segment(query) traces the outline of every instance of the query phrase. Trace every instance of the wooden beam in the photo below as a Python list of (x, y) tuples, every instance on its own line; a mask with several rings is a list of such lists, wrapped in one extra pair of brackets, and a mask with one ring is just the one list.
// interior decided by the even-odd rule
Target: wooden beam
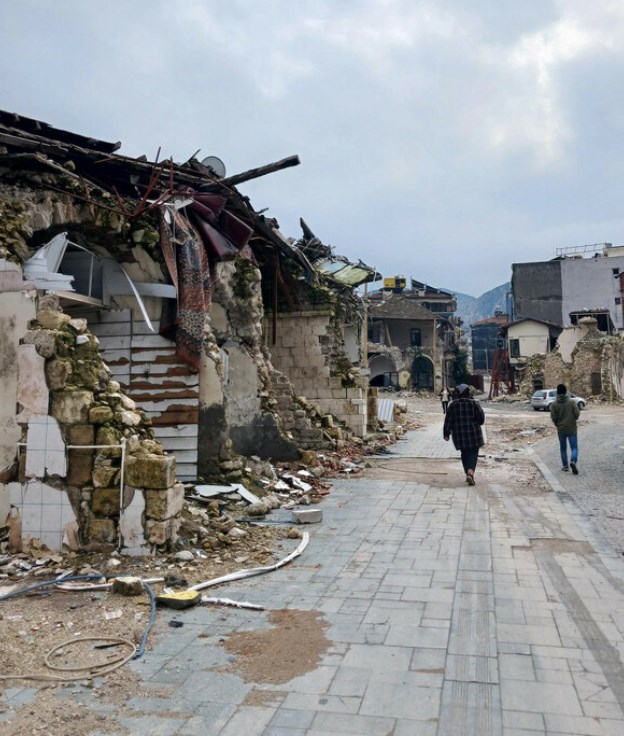
[(246, 181), (253, 179), (290, 167), (301, 164), (298, 155), (294, 155), (279, 161), (259, 167), (225, 178), (218, 180), (218, 183), (228, 186), (233, 186)]

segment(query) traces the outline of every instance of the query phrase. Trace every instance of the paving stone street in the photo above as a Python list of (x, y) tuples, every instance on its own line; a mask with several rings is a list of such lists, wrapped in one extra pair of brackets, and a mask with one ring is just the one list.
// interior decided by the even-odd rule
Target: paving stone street
[[(323, 504), (323, 523), (309, 526), (310, 542), (302, 556), (277, 571), (219, 588), (219, 595), (267, 606), (266, 612), (198, 607), (176, 615), (185, 625), (166, 634), (132, 667), (153, 694), (129, 699), (121, 710), (94, 703), (90, 691), (76, 686), (72, 695), (136, 734), (188, 736), (323, 736), (355, 734), (370, 736), (622, 736), (624, 727), (624, 560), (600, 537), (559, 480), (551, 443), (529, 453), (553, 489), (547, 493), (523, 493), (481, 478), (473, 489), (465, 484), (453, 445), (441, 441), (439, 425), (411, 431), (393, 449), (393, 457), (432, 464), (441, 481), (434, 484), (420, 482), (417, 471), (412, 479), (378, 480), (363, 476), (338, 479)], [(234, 632), (269, 630), (268, 611), (278, 609), (318, 612), (325, 621), (328, 646), (307, 673), (277, 685), (260, 677), (251, 682), (231, 669), (232, 657), (222, 645)], [(28, 689), (14, 693), (23, 698)]]

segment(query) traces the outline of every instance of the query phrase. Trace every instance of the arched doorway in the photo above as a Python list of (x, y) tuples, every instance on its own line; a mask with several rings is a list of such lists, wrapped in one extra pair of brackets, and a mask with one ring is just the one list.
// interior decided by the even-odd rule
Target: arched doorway
[(423, 390), (432, 391), (434, 387), (434, 367), (431, 359), (423, 355), (419, 355), (414, 358), (411, 371), (412, 385), (415, 390)]
[(369, 368), (370, 372), (369, 385), (374, 386), (381, 387), (398, 386), (398, 377), (397, 368), (393, 360), (386, 355), (379, 354), (369, 358)]

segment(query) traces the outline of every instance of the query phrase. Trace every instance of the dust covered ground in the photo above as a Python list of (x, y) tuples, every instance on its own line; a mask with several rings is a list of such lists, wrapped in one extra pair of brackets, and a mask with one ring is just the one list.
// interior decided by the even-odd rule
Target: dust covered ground
[[(139, 646), (150, 620), (150, 600), (147, 594), (129, 597), (102, 590), (79, 592), (62, 592), (52, 586), (0, 601), (0, 636), (2, 640), (2, 658), (0, 662), (0, 692), (6, 696), (0, 703), (0, 733), (4, 736), (20, 736), (45, 732), (54, 736), (82, 736), (93, 733), (128, 733), (106, 716), (106, 711), (120, 707), (128, 698), (140, 696), (144, 689), (134, 672), (123, 664), (104, 676), (90, 676), (108, 663), (131, 655), (135, 646)], [(115, 574), (126, 574), (148, 579), (163, 577), (177, 582), (173, 589), (180, 589), (245, 568), (271, 565), (294, 550), (301, 539), (288, 537), (289, 528), (255, 526), (245, 541), (237, 543), (236, 553), (200, 557), (188, 562), (178, 562), (173, 555), (145, 558), (117, 558), (102, 554), (64, 555), (61, 564), (41, 570), (46, 575), (29, 575), (16, 583), (4, 579), (0, 585), (0, 596), (12, 590), (34, 587), (71, 567), (85, 574), (110, 571), (110, 561), (119, 559), (120, 567), (115, 566)], [(147, 639), (146, 656), (154, 642), (183, 616), (184, 612), (158, 607), (153, 627)], [(89, 691), (98, 707), (88, 709), (67, 695)], [(37, 689), (35, 696), (22, 705), (7, 699), (24, 689)], [(163, 583), (153, 583), (155, 593), (162, 591)], [(154, 688), (149, 686), (149, 694), (154, 696)]]
[[(6, 697), (0, 701), (0, 732), (5, 736), (46, 733), (56, 736), (83, 736), (94, 733), (126, 734), (126, 730), (105, 715), (122, 707), (125, 701), (147, 692), (153, 696), (155, 688), (142, 684), (130, 668), (122, 665), (102, 677), (89, 678), (90, 667), (124, 656), (141, 641), (150, 617), (149, 596), (124, 597), (107, 591), (61, 592), (48, 588), (0, 601), (0, 634), (4, 646), (0, 669), (0, 689)], [(288, 526), (255, 526), (233, 548), (217, 554), (207, 554), (182, 563), (173, 554), (147, 558), (118, 558), (111, 564), (111, 554), (65, 555), (18, 579), (0, 579), (0, 596), (12, 588), (34, 585), (67, 570), (136, 575), (142, 578), (165, 577), (177, 581), (179, 589), (244, 568), (273, 564), (295, 549), (300, 540), (288, 535)], [(556, 433), (547, 413), (532, 412), (527, 402), (485, 402), (487, 441), (477, 467), (477, 482), (504, 483), (510, 492), (527, 495), (553, 492), (525, 451), (546, 438), (556, 444)], [(245, 680), (278, 685), (299, 673), (304, 645), (307, 665), (313, 666), (326, 645), (323, 621), (311, 612), (275, 611), (268, 632), (245, 632), (229, 638), (223, 645), (234, 656)], [(423, 458), (379, 457), (379, 445), (375, 457), (365, 455), (365, 448), (346, 450), (340, 463), (335, 458), (324, 479), (344, 470), (363, 473), (368, 477), (410, 479), (416, 471), (423, 482), (439, 488), (464, 481), (456, 460)], [(403, 430), (439, 426), (441, 442), (443, 417), (440, 402), (431, 396), (390, 395), (408, 408), (400, 417)], [(584, 425), (609, 425), (615, 415), (622, 417), (622, 408), (592, 405), (581, 415)], [(159, 607), (145, 652), (184, 614)], [(247, 704), (262, 704), (268, 693), (254, 689)], [(71, 694), (89, 693), (94, 707), (87, 708)], [(51, 664), (79, 669), (59, 671), (46, 667), (46, 656)], [(125, 641), (112, 646), (102, 637), (116, 637)], [(70, 645), (71, 640), (94, 637), (92, 641)], [(284, 652), (298, 651), (298, 657), (289, 659)], [(31, 695), (20, 704), (20, 690)], [(282, 661), (284, 670), (275, 670), (275, 661)], [(20, 675), (34, 675), (34, 679), (18, 679)], [(275, 657), (276, 646), (284, 656)], [(163, 585), (153, 585), (158, 593)]]
[[(531, 411), (527, 401), (481, 401), (487, 415), (484, 430), (486, 442), (479, 455), (476, 477), (478, 482), (504, 483), (513, 492), (528, 494), (550, 492), (550, 487), (525, 450), (544, 438), (551, 437), (556, 443), (556, 431), (547, 413)], [(455, 461), (442, 460), (435, 458), (400, 458), (394, 457), (390, 460), (375, 460), (372, 464), (375, 477), (400, 479), (401, 472), (407, 480), (416, 471), (420, 481), (436, 487), (445, 487), (458, 481), (463, 483), (463, 474), (455, 468)], [(439, 400), (427, 395), (407, 395), (406, 399), (410, 426), (414, 428), (438, 426), (441, 444), (444, 418)]]

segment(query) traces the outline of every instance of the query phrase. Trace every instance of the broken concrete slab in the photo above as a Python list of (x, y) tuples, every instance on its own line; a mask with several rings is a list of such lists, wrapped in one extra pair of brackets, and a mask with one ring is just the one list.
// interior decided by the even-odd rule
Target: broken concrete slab
[(229, 486), (213, 485), (196, 485), (194, 492), (196, 495), (204, 499), (209, 499), (221, 495), (226, 495), (236, 493), (251, 504), (260, 502), (260, 499), (242, 484), (230, 484)]
[(302, 524), (307, 523), (318, 523), (322, 521), (322, 510), (317, 508), (311, 509), (293, 509), (291, 512), (291, 517), (294, 522)]

